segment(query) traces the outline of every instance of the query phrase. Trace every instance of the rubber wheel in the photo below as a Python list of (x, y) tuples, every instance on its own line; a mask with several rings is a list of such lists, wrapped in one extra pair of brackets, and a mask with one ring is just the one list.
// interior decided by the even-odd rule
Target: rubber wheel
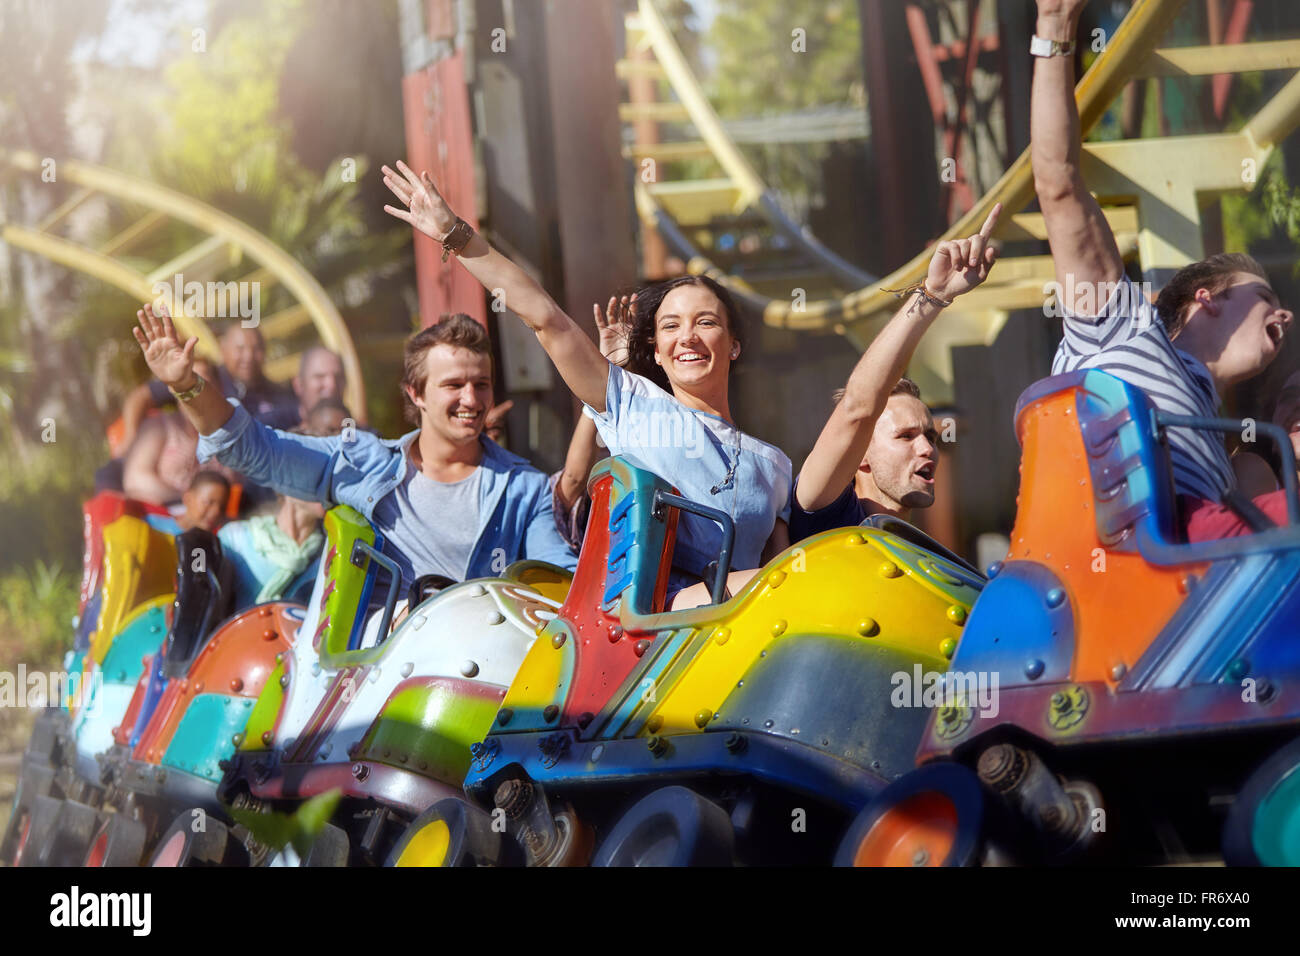
[(1222, 841), (1225, 862), (1232, 866), (1300, 866), (1300, 740), (1296, 740), (1276, 752), (1251, 774), (1231, 807), (1225, 824)]
[(141, 865), (148, 831), (141, 822), (119, 813), (113, 813), (108, 815), (88, 849), (83, 865), (87, 867), (132, 867)]
[(506, 833), (494, 830), (492, 817), (459, 799), (449, 798), (438, 802), (424, 812), (406, 828), (388, 856), (385, 865), (400, 867), (460, 867), (516, 865), (521, 863), (516, 846)]
[(20, 844), (30, 839), (29, 825), (33, 803), (38, 796), (50, 796), (53, 792), (54, 769), (46, 764), (33, 762), (24, 758), (11, 813), (0, 846), (1, 857), (16, 866)]
[(196, 832), (193, 827), (195, 819), (192, 811), (186, 811), (179, 815), (160, 839), (150, 860), (150, 867), (203, 867), (248, 865), (247, 852), (239, 841), (233, 839), (227, 825), (207, 814), (203, 830)]
[(61, 735), (67, 730), (68, 724), (67, 714), (58, 708), (46, 707), (35, 719), (25, 752), (25, 756), (38, 758), (53, 763)]
[(100, 826), (100, 815), (94, 808), (72, 800), (63, 800), (59, 807), (56, 820), (48, 838), (38, 852), (37, 865), (59, 867), (76, 867), (82, 864)]
[(310, 867), (346, 867), (349, 861), (350, 843), (347, 832), (340, 827), (327, 823), (317, 836), (306, 856), (301, 860), (301, 866)]
[(43, 848), (52, 836), (63, 800), (43, 794), (35, 796), (28, 809), (28, 816), (24, 824), (24, 829), (15, 852), (15, 865), (23, 867), (35, 867), (43, 865)]
[(592, 865), (607, 867), (641, 867), (732, 866), (734, 862), (734, 831), (728, 812), (685, 786), (670, 786), (653, 792), (632, 806), (615, 824), (597, 852)]
[(933, 764), (911, 772), (886, 787), (857, 817), (840, 844), (834, 861), (836, 866), (971, 866), (979, 861), (985, 810), (981, 785), (973, 772), (958, 764)]

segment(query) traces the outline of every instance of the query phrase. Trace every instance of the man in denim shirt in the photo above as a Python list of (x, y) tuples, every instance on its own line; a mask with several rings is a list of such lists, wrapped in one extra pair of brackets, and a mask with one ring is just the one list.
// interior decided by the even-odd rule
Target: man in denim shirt
[(402, 388), (408, 417), (422, 427), (394, 442), (352, 428), (340, 437), (318, 438), (287, 433), (256, 423), (244, 408), (205, 384), (192, 368), (195, 338), (182, 345), (167, 314), (158, 315), (146, 304), (134, 332), (153, 374), (174, 391), (180, 408), (200, 431), (199, 458), (214, 458), (276, 491), (299, 499), (350, 505), (374, 523), (385, 539), (385, 550), (400, 566), (406, 588), (421, 574), (438, 572), (460, 580), (498, 575), (508, 563), (524, 558), (547, 561), (572, 570), (577, 560), (556, 531), (546, 476), (482, 435), (486, 414), (492, 405), (492, 372), (487, 333), (469, 316), (453, 315), (411, 337), (406, 344)]

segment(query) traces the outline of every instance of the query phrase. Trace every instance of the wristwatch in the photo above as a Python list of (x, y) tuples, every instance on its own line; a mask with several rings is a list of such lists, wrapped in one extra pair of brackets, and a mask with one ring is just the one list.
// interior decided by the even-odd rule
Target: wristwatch
[(1033, 57), (1049, 58), (1057, 56), (1073, 56), (1075, 49), (1075, 43), (1073, 39), (1064, 41), (1050, 40), (1033, 34), (1030, 46), (1030, 52)]
[(195, 384), (188, 389), (182, 392), (178, 392), (168, 387), (172, 395), (180, 402), (189, 403), (201, 393), (205, 385), (205, 379), (200, 375), (195, 372)]
[(454, 254), (459, 257), (464, 248), (474, 236), (474, 230), (462, 219), (458, 218), (455, 224), (448, 234), (440, 241), (443, 247), (441, 261), (445, 263), (450, 255)]

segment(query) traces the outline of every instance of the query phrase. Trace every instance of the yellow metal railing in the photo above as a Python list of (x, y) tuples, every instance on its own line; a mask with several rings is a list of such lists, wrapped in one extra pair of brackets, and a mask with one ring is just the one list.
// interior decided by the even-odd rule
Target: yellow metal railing
[[(1137, 256), (1144, 271), (1168, 270), (1203, 256), (1199, 200), (1221, 192), (1253, 189), (1253, 177), (1243, 176), (1243, 161), (1260, 170), (1274, 148), (1300, 124), (1300, 77), (1296, 75), (1236, 133), (1085, 144), (1085, 179), (1103, 202), (1123, 253)], [(1132, 79), (1150, 76), (1200, 75), (1300, 68), (1300, 39), (1228, 46), (1157, 49), (1186, 0), (1137, 0), (1113, 38), (1078, 84), (1076, 94), (1083, 133), (1087, 134)], [(946, 347), (963, 342), (992, 341), (1009, 310), (1041, 307), (1054, 273), (1049, 255), (1005, 259), (982, 288), (962, 299), (963, 321), (948, 316), (924, 342), (917, 359), (930, 367), (926, 379), (942, 393), (951, 383)], [(884, 288), (903, 288), (922, 277), (932, 253), (919, 249), (914, 258), (889, 276), (839, 298), (799, 303), (756, 296), (747, 288), (736, 287), (760, 306), (765, 324), (793, 330), (838, 332), (863, 349), (899, 304)], [(641, 0), (637, 26), (653, 48), (663, 72), (707, 145), (733, 182), (762, 190), (746, 179), (753, 169), (729, 157), (737, 153), (701, 92), (650, 0)], [(1027, 149), (971, 209), (947, 230), (941, 240), (972, 234), (997, 202), (1005, 209), (995, 237), (1005, 240), (1044, 238), (1040, 215), (1021, 212), (1036, 198)], [(637, 207), (643, 221), (662, 228), (669, 211), (652, 189), (638, 185)], [(705, 255), (696, 255), (687, 266), (694, 273), (708, 272), (733, 284)], [(633, 66), (648, 74), (652, 64), (625, 64), (621, 74), (631, 76)]]

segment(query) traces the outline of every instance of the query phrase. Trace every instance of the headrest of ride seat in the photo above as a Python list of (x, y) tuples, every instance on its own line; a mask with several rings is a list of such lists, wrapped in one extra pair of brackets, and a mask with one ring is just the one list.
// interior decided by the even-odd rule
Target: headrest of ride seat
[(1074, 416), (1052, 421), (1050, 428), (1077, 428), (1082, 439), (1090, 479), (1099, 539), (1107, 548), (1135, 549), (1133, 530), (1143, 521), (1149, 522), (1149, 532), (1170, 543), (1179, 540), (1174, 485), (1167, 447), (1154, 422), (1152, 403), (1141, 390), (1111, 374), (1092, 368), (1041, 379), (1023, 392), (1016, 406), (1017, 435), (1023, 437), (1022, 418), (1045, 399), (1066, 392), (1074, 393)]

